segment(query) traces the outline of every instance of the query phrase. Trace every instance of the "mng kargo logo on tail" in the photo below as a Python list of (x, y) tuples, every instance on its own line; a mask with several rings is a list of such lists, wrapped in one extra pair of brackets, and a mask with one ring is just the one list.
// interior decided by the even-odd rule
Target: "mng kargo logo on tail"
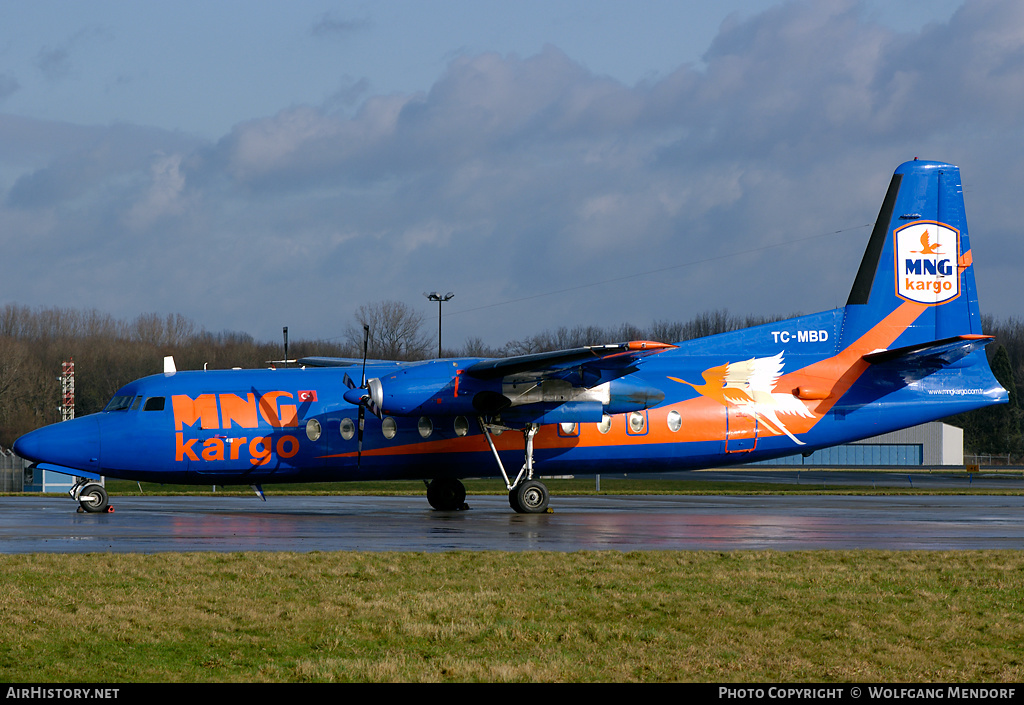
[(895, 230), (896, 295), (906, 300), (928, 305), (937, 305), (955, 298), (960, 295), (960, 279), (958, 266), (960, 235), (958, 230), (934, 221), (919, 221)]

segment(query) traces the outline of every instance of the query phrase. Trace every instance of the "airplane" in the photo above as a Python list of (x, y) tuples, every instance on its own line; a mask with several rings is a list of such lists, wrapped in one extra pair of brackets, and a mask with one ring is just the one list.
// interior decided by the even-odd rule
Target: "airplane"
[(38, 465), (79, 478), (70, 493), (86, 512), (112, 510), (100, 476), (163, 483), (250, 485), (265, 502), (262, 486), (275, 483), (399, 479), (423, 479), (429, 504), (441, 512), (466, 508), (463, 478), (501, 476), (515, 513), (548, 512), (550, 495), (537, 470), (549, 475), (668, 471), (737, 465), (833, 446), (1008, 401), (988, 364), (983, 347), (993, 339), (982, 332), (959, 168), (950, 164), (914, 159), (895, 169), (845, 307), (674, 344), (634, 341), (502, 358), (455, 358), (408, 362), (336, 358), (305, 358), (287, 369), (177, 371), (171, 362), (163, 372), (130, 383), (118, 390), (103, 411), (34, 430), (15, 441), (14, 452)]

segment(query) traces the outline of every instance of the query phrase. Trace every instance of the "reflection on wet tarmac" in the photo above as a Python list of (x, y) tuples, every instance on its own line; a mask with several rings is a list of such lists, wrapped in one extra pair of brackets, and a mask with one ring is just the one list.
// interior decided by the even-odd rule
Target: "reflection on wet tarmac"
[(419, 551), (486, 550), (514, 551), (647, 550), (961, 549), (1024, 548), (1024, 496), (971, 495), (889, 496), (626, 496), (552, 497), (553, 514), (519, 515), (512, 513), (505, 496), (469, 496), (469, 512), (436, 512), (420, 497), (303, 497), (270, 495), (266, 504), (253, 497), (144, 497), (114, 498), (114, 514), (79, 514), (69, 499), (25, 496), (0, 498), (0, 552), (323, 551)]

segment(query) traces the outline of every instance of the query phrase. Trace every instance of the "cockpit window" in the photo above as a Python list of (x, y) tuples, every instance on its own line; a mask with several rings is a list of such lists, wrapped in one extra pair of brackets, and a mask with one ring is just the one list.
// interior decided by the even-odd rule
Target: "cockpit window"
[(141, 396), (136, 396), (132, 405), (131, 408), (132, 411), (137, 411), (141, 403), (143, 397)]
[(162, 411), (165, 407), (165, 397), (151, 397), (147, 399), (143, 408), (144, 411)]
[(125, 411), (129, 409), (132, 403), (134, 397), (130, 395), (125, 396), (115, 395), (106, 406), (104, 409), (105, 412), (121, 411)]

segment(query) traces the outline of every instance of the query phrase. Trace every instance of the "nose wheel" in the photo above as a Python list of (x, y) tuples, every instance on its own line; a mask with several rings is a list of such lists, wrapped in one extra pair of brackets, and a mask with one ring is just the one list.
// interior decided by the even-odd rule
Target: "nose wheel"
[(84, 484), (76, 485), (71, 491), (72, 497), (78, 501), (80, 505), (79, 511), (91, 513), (108, 513), (114, 511), (109, 502), (109, 498), (108, 494), (103, 486), (94, 482), (89, 482)]

